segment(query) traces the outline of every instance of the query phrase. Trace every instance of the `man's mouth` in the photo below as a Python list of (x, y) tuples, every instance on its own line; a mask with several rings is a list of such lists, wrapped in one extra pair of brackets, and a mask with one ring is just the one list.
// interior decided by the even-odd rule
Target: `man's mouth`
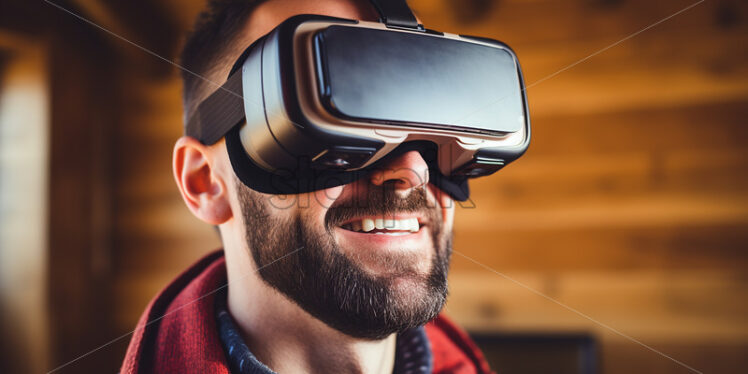
[(375, 217), (364, 217), (351, 220), (339, 226), (344, 229), (355, 232), (371, 234), (390, 235), (406, 235), (418, 232), (421, 228), (422, 224), (417, 217), (393, 217), (389, 218)]
[[(335, 228), (335, 238), (342, 251), (346, 252), (358, 259), (366, 269), (376, 274), (390, 274), (397, 273), (397, 269), (408, 272), (416, 271), (423, 274), (428, 271), (429, 260), (432, 256), (435, 246), (431, 236), (431, 223), (427, 215), (416, 212), (384, 213), (374, 213), (370, 212), (343, 220)], [(398, 264), (399, 268), (395, 269), (393, 264)]]

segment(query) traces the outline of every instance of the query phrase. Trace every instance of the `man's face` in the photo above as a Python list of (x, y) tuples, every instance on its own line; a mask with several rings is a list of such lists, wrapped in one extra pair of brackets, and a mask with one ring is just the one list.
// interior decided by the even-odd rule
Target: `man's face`
[[(354, 337), (376, 339), (423, 324), (436, 316), (444, 304), (447, 292), (446, 282), (451, 246), (453, 212), (451, 199), (428, 182), (428, 168), (420, 154), (413, 151), (394, 158), (381, 169), (353, 183), (310, 193), (283, 196), (263, 194), (249, 189), (234, 177), (235, 203), (238, 207), (244, 228), (244, 240), (263, 280), (312, 315), (328, 325)], [(297, 14), (310, 13), (357, 19), (376, 20), (376, 13), (367, 1), (328, 0), (321, 1), (289, 0), (273, 0), (260, 4), (250, 16), (243, 44), (247, 45), (289, 17)], [(385, 227), (371, 230), (372, 224)]]
[(419, 154), (414, 151), (394, 159), (389, 165), (354, 183), (311, 193), (284, 196), (264, 194), (251, 190), (236, 179), (236, 189), (245, 229), (245, 238), (261, 278), (312, 315), (334, 328), (354, 337), (373, 339), (383, 338), (392, 333), (422, 325), (436, 316), (443, 306), (447, 292), (447, 275), (451, 247), (453, 210), (449, 208), (451, 200), (430, 184), (426, 184), (427, 166)]

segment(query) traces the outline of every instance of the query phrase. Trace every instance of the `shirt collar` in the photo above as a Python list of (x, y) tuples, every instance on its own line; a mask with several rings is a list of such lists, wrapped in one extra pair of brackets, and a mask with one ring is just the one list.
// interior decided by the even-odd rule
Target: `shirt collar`
[[(222, 292), (216, 299), (216, 314), (219, 336), (231, 370), (231, 374), (276, 374), (272, 370), (257, 359), (248, 348), (240, 334), (235, 322), (226, 307), (226, 293)], [(395, 361), (392, 374), (410, 374), (431, 373), (432, 367), (432, 356), (430, 343), (422, 326), (398, 334), (396, 340)]]

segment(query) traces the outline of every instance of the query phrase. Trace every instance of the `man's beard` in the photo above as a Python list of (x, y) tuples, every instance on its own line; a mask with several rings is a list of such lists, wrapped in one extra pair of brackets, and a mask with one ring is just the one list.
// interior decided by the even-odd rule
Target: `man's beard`
[[(313, 223), (298, 214), (290, 218), (281, 218), (270, 215), (271, 202), (263, 195), (251, 190), (237, 181), (237, 188), (246, 230), (246, 239), (260, 276), (266, 283), (286, 296), (307, 312), (329, 326), (350, 336), (365, 339), (381, 339), (390, 335), (423, 325), (437, 315), (444, 305), (447, 295), (447, 279), (452, 239), (451, 232), (444, 232), (441, 209), (428, 201), (425, 188), (412, 190), (406, 198), (399, 198), (390, 187), (370, 186), (367, 195), (348, 202), (332, 204), (325, 217), (325, 227), (313, 227)], [(357, 259), (377, 263), (376, 268), (388, 270), (386, 275), (371, 275), (353, 259), (349, 258), (335, 241), (333, 230), (347, 219), (364, 216), (387, 216), (405, 212), (418, 212), (427, 219), (432, 242), (431, 265), (427, 275), (415, 271), (416, 260), (424, 254), (423, 250), (400, 252), (358, 253), (355, 248), (348, 249)]]

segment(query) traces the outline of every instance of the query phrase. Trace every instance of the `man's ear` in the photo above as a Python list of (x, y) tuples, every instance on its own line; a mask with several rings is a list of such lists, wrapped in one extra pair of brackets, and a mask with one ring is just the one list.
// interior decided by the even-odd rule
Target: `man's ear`
[(215, 151), (191, 137), (183, 136), (176, 142), (173, 154), (173, 170), (176, 183), (187, 206), (195, 216), (209, 224), (218, 225), (223, 223), (233, 217), (230, 205), (227, 187), (223, 176), (219, 173)]

